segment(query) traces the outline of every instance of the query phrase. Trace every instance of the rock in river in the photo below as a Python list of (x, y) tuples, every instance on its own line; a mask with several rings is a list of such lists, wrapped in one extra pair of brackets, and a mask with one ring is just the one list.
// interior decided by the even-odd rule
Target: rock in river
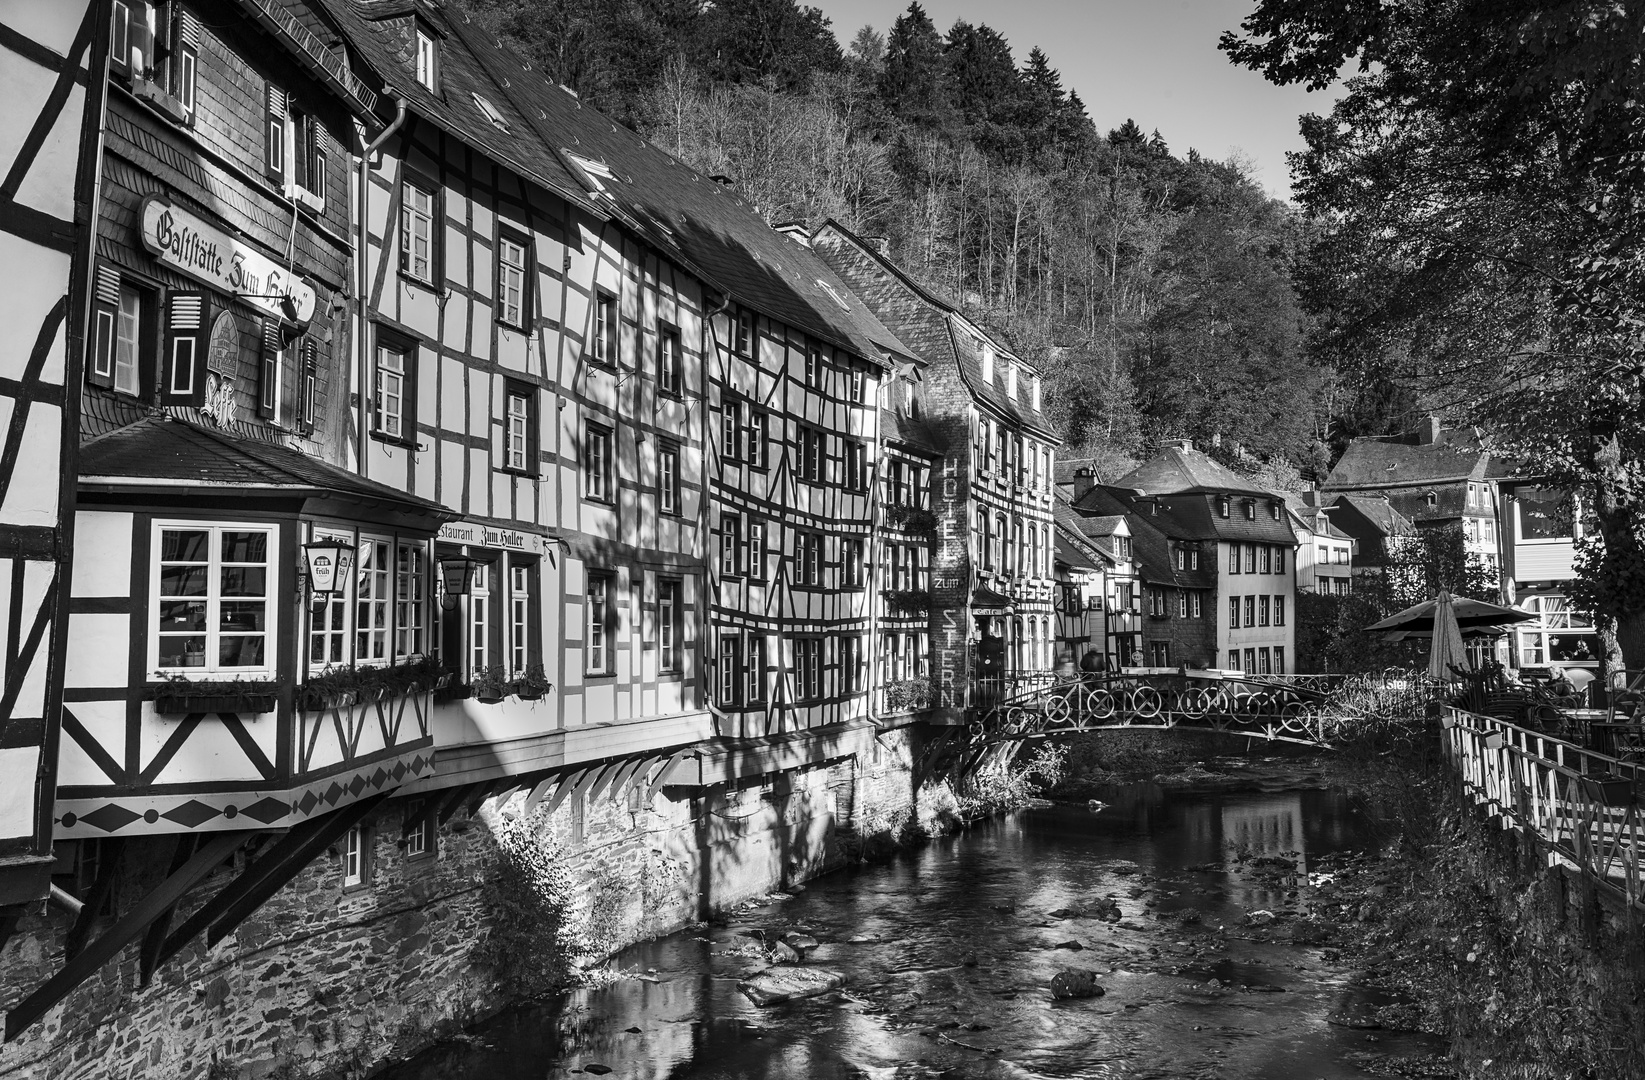
[(1053, 996), (1057, 998), (1089, 998), (1102, 996), (1106, 992), (1096, 981), (1096, 973), (1089, 970), (1069, 968), (1057, 972), (1052, 978), (1050, 984)]
[(758, 1006), (765, 1007), (792, 1000), (820, 995), (843, 986), (846, 978), (838, 972), (822, 968), (778, 964), (738, 983), (738, 988)]

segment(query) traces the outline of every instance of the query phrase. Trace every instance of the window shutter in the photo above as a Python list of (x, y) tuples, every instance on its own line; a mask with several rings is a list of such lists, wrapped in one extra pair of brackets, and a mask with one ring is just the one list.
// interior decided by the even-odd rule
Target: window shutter
[(268, 83), (265, 98), (265, 173), (279, 185), (284, 184), (286, 147), (285, 142), (287, 107), (287, 99), (284, 89)]
[(318, 369), (317, 344), (311, 339), (305, 339), (302, 348), (302, 379), (299, 403), (299, 424), (305, 433), (313, 431), (317, 419), (317, 391)]
[(308, 134), (307, 159), (309, 163), (307, 190), (324, 199), (327, 187), (327, 169), (331, 143), (328, 133), (316, 116), (310, 116), (306, 125)]
[(95, 386), (112, 387), (117, 332), (120, 279), (119, 270), (101, 264), (96, 270), (93, 290), (91, 347), (86, 366), (86, 380)]
[(175, 39), (177, 44), (173, 60), (174, 74), (172, 87), (173, 95), (181, 106), (187, 125), (194, 126), (196, 112), (196, 92), (198, 56), (201, 45), (201, 30), (198, 21), (187, 10), (178, 14)]
[(160, 403), (169, 406), (201, 406), (204, 402), (204, 371), (208, 342), (206, 330), (210, 301), (205, 293), (173, 291), (169, 296), (164, 355), (164, 375)]
[(279, 407), (281, 344), (281, 325), (277, 320), (266, 317), (263, 321), (263, 338), (259, 377), (258, 414), (277, 423)]

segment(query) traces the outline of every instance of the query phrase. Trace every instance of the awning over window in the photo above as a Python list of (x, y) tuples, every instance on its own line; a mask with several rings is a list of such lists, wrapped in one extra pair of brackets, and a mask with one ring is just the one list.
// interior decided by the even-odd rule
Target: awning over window
[(974, 589), (971, 599), (972, 616), (992, 616), (1013, 614), (1015, 610), (1014, 603), (1010, 598), (985, 586), (979, 586)]

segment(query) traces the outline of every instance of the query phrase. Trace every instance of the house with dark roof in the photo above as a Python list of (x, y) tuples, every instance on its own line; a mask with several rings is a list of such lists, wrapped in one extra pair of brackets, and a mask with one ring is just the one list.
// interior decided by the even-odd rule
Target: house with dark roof
[(1345, 595), (1351, 593), (1354, 562), (1354, 539), (1334, 524), (1324, 508), (1318, 505), (1318, 492), (1310, 491), (1297, 495), (1286, 495), (1286, 502), (1298, 544), (1296, 559), (1296, 587), (1299, 592), (1311, 592), (1327, 595)]
[(873, 244), (831, 220), (810, 236), (810, 244), (872, 313), (903, 341), (916, 359), (893, 392), (896, 407), (925, 422), (943, 447), (934, 507), (939, 531), (932, 566), (932, 660), (937, 698), (936, 717), (958, 723), (974, 680), (986, 680), (991, 697), (1019, 678), (1051, 670), (1054, 664), (1053, 602), (1054, 596), (1053, 484), (1055, 452), (1060, 440), (1043, 406), (1040, 373), (947, 299), (914, 280)]
[(1138, 560), (1143, 611), (1139, 661), (1143, 666), (1225, 668), (1260, 674), (1283, 674), (1294, 657), (1295, 559), (1296, 538), (1281, 495), (1264, 491), (1190, 446), (1168, 448), (1111, 485), (1097, 484), (1090, 476), (1076, 477), (1075, 512), (1088, 517), (1124, 516), (1129, 525)]
[(1350, 495), (1385, 498), (1391, 508), (1420, 529), (1454, 527), (1462, 529), (1467, 553), (1495, 576), (1501, 561), (1501, 533), (1497, 507), (1497, 481), (1511, 473), (1508, 463), (1485, 447), (1476, 429), (1444, 429), (1438, 419), (1430, 416), (1413, 432), (1394, 437), (1354, 438), (1320, 487), (1327, 503), (1335, 496)]
[(1075, 512), (1067, 499), (1059, 495), (1054, 508), (1056, 532), (1056, 574), (1062, 593), (1058, 605), (1058, 671), (1077, 665), (1082, 671), (1097, 667), (1110, 671), (1135, 664), (1141, 627), (1140, 593), (1137, 586), (1138, 571), (1129, 524), (1123, 515), (1083, 515)]
[(1549, 667), (1598, 669), (1602, 649), (1593, 617), (1572, 605), (1571, 592), (1577, 544), (1584, 538), (1595, 535), (1597, 528), (1582, 496), (1533, 476), (1500, 479), (1497, 483), (1504, 552), (1502, 583), (1506, 601), (1536, 616), (1536, 620), (1514, 625), (1512, 663), (1521, 668), (1545, 669)]

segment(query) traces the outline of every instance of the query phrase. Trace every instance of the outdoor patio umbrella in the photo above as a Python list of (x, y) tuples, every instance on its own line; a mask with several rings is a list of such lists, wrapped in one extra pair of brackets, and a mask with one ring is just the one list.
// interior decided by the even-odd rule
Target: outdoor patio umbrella
[(1461, 631), (1455, 611), (1456, 603), (1447, 589), (1441, 591), (1435, 600), (1431, 620), (1433, 628), (1428, 671), (1430, 677), (1447, 680), (1455, 678), (1458, 672), (1468, 667), (1468, 662)]
[[(1465, 635), (1471, 630), (1533, 620), (1538, 616), (1520, 610), (1466, 598), (1451, 598), (1447, 592), (1441, 592), (1452, 608), (1458, 626)], [(1365, 628), (1367, 632), (1400, 631), (1412, 636), (1432, 634), (1434, 627), (1434, 614), (1440, 600), (1436, 598), (1413, 606)]]

